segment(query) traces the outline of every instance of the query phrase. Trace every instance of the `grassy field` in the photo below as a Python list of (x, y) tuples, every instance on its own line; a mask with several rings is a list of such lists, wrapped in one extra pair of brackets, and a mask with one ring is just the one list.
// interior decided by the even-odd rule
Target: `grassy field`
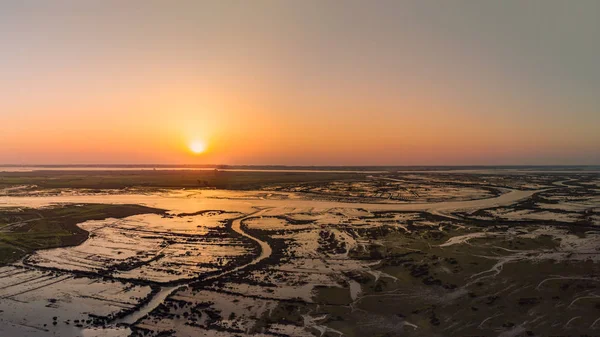
[(307, 173), (291, 172), (252, 172), (212, 171), (188, 171), (182, 170), (176, 171), (149, 170), (145, 171), (45, 171), (23, 172), (0, 172), (0, 188), (21, 185), (36, 185), (41, 188), (69, 188), (114, 189), (133, 187), (174, 188), (207, 188), (230, 189), (254, 189), (275, 184), (280, 185), (304, 182), (325, 182), (335, 180), (350, 180), (363, 178), (368, 174), (353, 173), (311, 172)]
[(84, 205), (72, 205), (38, 209), (0, 209), (0, 265), (12, 262), (35, 250), (67, 246), (78, 245), (87, 239), (88, 233), (75, 224), (90, 220), (99, 220), (109, 218), (122, 218), (138, 214), (151, 213), (163, 213), (161, 210), (135, 205), (120, 205), (86, 204)]

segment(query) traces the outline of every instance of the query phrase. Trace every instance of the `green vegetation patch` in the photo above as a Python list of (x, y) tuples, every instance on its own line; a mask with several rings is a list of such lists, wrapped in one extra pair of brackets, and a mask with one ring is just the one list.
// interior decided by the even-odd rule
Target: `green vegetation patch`
[(76, 225), (89, 220), (100, 220), (108, 218), (123, 218), (138, 214), (155, 213), (165, 213), (161, 210), (138, 205), (85, 204), (80, 205), (66, 205), (49, 208), (33, 209), (0, 209), (0, 265), (12, 262), (35, 250), (78, 245), (85, 241), (89, 233)]

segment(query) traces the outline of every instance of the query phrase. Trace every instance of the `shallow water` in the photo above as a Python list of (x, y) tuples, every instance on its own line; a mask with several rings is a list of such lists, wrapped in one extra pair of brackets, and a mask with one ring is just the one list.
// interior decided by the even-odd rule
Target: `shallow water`
[(543, 190), (511, 190), (497, 197), (476, 200), (422, 203), (357, 203), (302, 199), (298, 194), (288, 193), (289, 200), (257, 198), (257, 194), (265, 194), (261, 191), (250, 191), (246, 192), (219, 190), (187, 190), (174, 192), (167, 194), (132, 194), (110, 195), (69, 195), (32, 197), (28, 196), (6, 196), (0, 197), (0, 207), (27, 207), (38, 208), (54, 204), (75, 203), (102, 203), (125, 204), (140, 204), (180, 213), (211, 209), (216, 209), (236, 211), (247, 213), (253, 212), (257, 208), (361, 208), (373, 211), (379, 210), (392, 211), (431, 211), (444, 212), (476, 209), (509, 205), (529, 197)]
[[(137, 257), (141, 251), (155, 255), (162, 239), (155, 239), (161, 236), (173, 236), (189, 234), (200, 235), (221, 225), (214, 220), (233, 219), (231, 229), (261, 246), (260, 253), (251, 261), (228, 271), (206, 278), (214, 279), (243, 269), (267, 258), (272, 254), (272, 249), (268, 243), (245, 232), (241, 221), (249, 219), (248, 228), (259, 228), (266, 226), (285, 227), (286, 222), (273, 217), (286, 214), (289, 218), (314, 220), (314, 224), (301, 224), (296, 228), (308, 228), (313, 227), (317, 230), (295, 235), (298, 244), (295, 248), (304, 258), (295, 260), (275, 272), (307, 272), (308, 285), (289, 288), (278, 287), (268, 296), (290, 298), (292, 293), (310, 302), (312, 284), (335, 285), (328, 274), (367, 269), (364, 265), (347, 259), (349, 249), (358, 245), (358, 240), (333, 228), (327, 228), (328, 225), (349, 225), (356, 221), (362, 227), (374, 226), (368, 221), (358, 219), (374, 211), (422, 211), (447, 215), (453, 212), (511, 205), (543, 190), (522, 191), (505, 189), (501, 196), (477, 200), (418, 203), (355, 203), (320, 200), (309, 200), (297, 193), (280, 193), (276, 196), (267, 194), (263, 191), (187, 190), (176, 190), (169, 192), (97, 195), (72, 194), (67, 191), (59, 196), (0, 196), (0, 207), (43, 207), (55, 204), (109, 203), (120, 204), (140, 204), (167, 210), (172, 213), (192, 213), (204, 210), (221, 210), (232, 212), (212, 218), (198, 216), (177, 218), (162, 218), (157, 215), (140, 215), (121, 220), (112, 219), (85, 223), (83, 227), (91, 232), (98, 228), (98, 234), (80, 246), (42, 251), (33, 255), (41, 260), (34, 260), (42, 267), (45, 258), (50, 261), (53, 268), (66, 268), (65, 256), (74, 261), (82, 254), (92, 255), (96, 258), (113, 259)], [(60, 325), (56, 330), (50, 330), (39, 325), (47, 321), (48, 317), (34, 316), (30, 317), (33, 328), (5, 324), (1, 331), (12, 333), (40, 329), (31, 336), (41, 335), (50, 331), (66, 336), (76, 335), (91, 336), (125, 336), (131, 331), (125, 328), (76, 330), (73, 326)], [(318, 245), (319, 230), (326, 228), (347, 245), (346, 252), (331, 253), (335, 258), (325, 260), (311, 257)], [(166, 286), (145, 305), (134, 313), (116, 322), (131, 324), (141, 319), (162, 303), (171, 295), (179, 296), (181, 286)], [(257, 293), (261, 290), (251, 286), (232, 282), (223, 287), (240, 292)], [(478, 233), (455, 238), (442, 246), (461, 244), (471, 238), (478, 238)], [(355, 282), (350, 282), (350, 294), (353, 300), (361, 296), (361, 285)], [(149, 233), (144, 235), (144, 245), (136, 241), (135, 232), (141, 228)], [(111, 231), (124, 237), (116, 244), (110, 243)], [(170, 248), (178, 255), (186, 252), (187, 248)], [(405, 214), (401, 214), (391, 219), (399, 223), (404, 218)], [(151, 278), (153, 273), (146, 268), (142, 277)], [(53, 296), (45, 293), (38, 296), (43, 300)], [(115, 312), (114, 306), (108, 306), (106, 312)], [(196, 279), (200, 271), (190, 269)], [(141, 277), (133, 271), (129, 274), (132, 278)], [(14, 313), (28, 311), (23, 309), (15, 309)], [(31, 275), (31, 281), (36, 281), (37, 275)], [(166, 257), (168, 267), (173, 261)], [(132, 250), (130, 246), (137, 246), (139, 251)], [(141, 294), (149, 289), (136, 290)], [(216, 247), (214, 253), (222, 254)], [(81, 315), (79, 310), (72, 315)], [(199, 248), (203, 243), (195, 243)], [(9, 276), (11, 270), (5, 270)], [(0, 319), (7, 317), (4, 313)], [(265, 276), (257, 274), (257, 278)], [(170, 245), (183, 244), (179, 242)]]
[(183, 286), (173, 286), (169, 287), (162, 287), (160, 291), (156, 294), (154, 296), (151, 301), (144, 305), (132, 314), (125, 317), (116, 321), (115, 323), (121, 323), (132, 324), (134, 323), (149, 313), (161, 304), (170, 295)]

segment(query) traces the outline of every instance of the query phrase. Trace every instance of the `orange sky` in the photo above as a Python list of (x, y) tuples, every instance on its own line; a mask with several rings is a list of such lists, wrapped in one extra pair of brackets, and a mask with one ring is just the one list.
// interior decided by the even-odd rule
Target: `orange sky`
[[(600, 46), (594, 36), (600, 35), (599, 5), (593, 2), (566, 7), (559, 2), (505, 2), (505, 6), (457, 2), (445, 9), (416, 2), (349, 2), (343, 8), (334, 2), (309, 1), (298, 4), (265, 1), (229, 4), (183, 1), (176, 4), (143, 1), (134, 6), (109, 1), (103, 4), (71, 6), (0, 5), (0, 38), (4, 43), (0, 66), (0, 164), (119, 164), (123, 163), (353, 165), (600, 164), (600, 106), (596, 97), (600, 86)], [(206, 142), (206, 153), (194, 156), (188, 146), (194, 140)]]

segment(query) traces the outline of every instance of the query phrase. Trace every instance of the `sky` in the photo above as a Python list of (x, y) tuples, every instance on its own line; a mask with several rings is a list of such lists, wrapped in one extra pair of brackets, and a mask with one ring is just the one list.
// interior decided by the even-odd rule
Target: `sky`
[[(0, 1), (0, 164), (211, 164), (354, 165), (599, 165), (600, 157), (600, 1), (516, 1), (348, 1), (318, 0), (296, 1), (139, 1), (23, 1)], [(192, 143), (204, 143), (207, 151), (195, 155), (189, 148)]]

